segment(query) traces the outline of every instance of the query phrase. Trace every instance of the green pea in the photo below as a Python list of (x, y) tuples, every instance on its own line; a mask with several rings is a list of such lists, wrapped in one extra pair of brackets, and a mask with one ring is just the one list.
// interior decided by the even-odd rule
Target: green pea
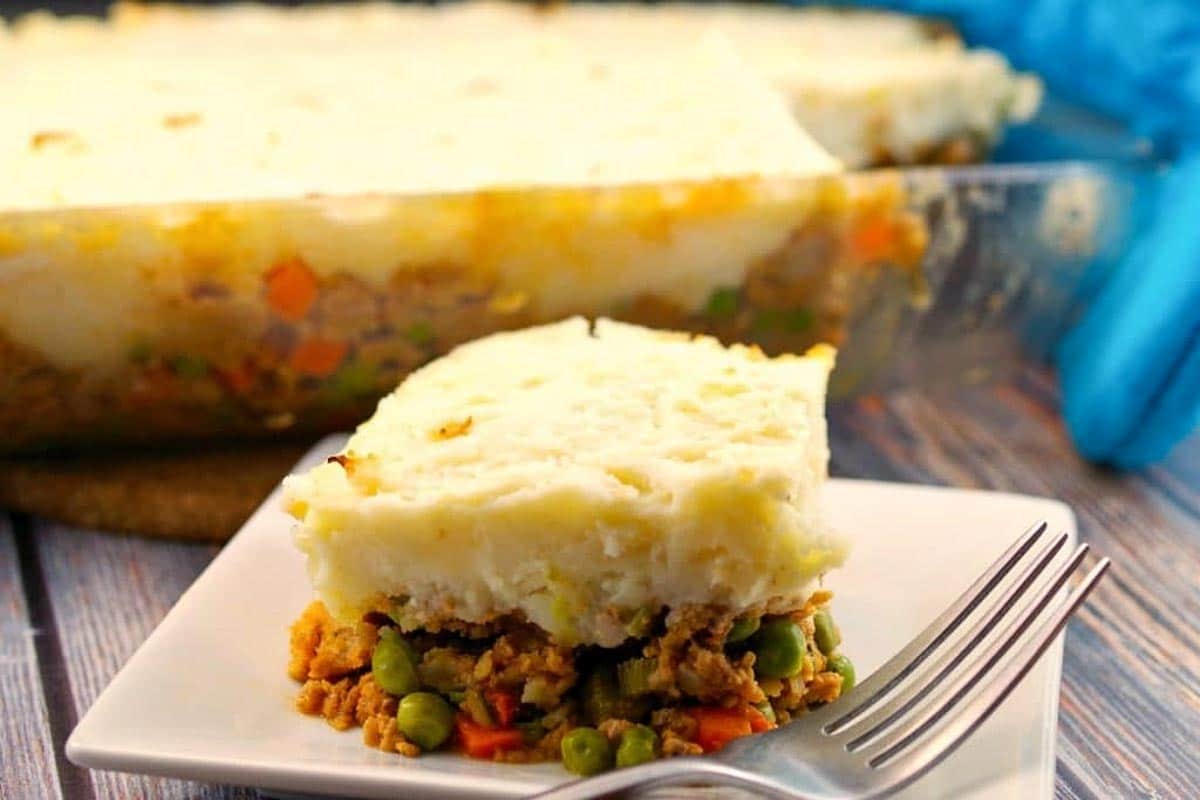
[(397, 728), (409, 741), (426, 751), (434, 750), (449, 738), (454, 725), (454, 714), (449, 704), (439, 695), (428, 692), (415, 692), (405, 696), (399, 703), (396, 719)]
[(427, 322), (422, 321), (414, 324), (407, 330), (405, 334), (408, 339), (415, 344), (420, 345), (424, 345), (432, 342), (435, 337), (434, 331), (431, 325)]
[(708, 316), (716, 318), (724, 318), (733, 316), (738, 311), (739, 299), (737, 290), (733, 288), (718, 288), (712, 292), (708, 300), (705, 311)]
[(754, 331), (761, 334), (780, 330), (792, 333), (801, 333), (812, 326), (814, 319), (812, 312), (804, 308), (798, 308), (789, 310), (764, 309), (755, 314), (752, 323)]
[(856, 681), (855, 670), (851, 661), (845, 655), (835, 655), (828, 658), (827, 663), (827, 668), (836, 673), (842, 677), (842, 682), (841, 691), (845, 693), (854, 687)]
[(840, 635), (830, 615), (825, 611), (819, 611), (814, 616), (815, 633), (814, 637), (820, 651), (826, 655), (831, 655), (840, 643)]
[(768, 721), (773, 724), (777, 722), (777, 717), (771, 703), (765, 701), (754, 706)]
[(337, 399), (356, 399), (370, 396), (375, 391), (377, 383), (377, 370), (370, 364), (355, 361), (344, 365), (334, 376), (331, 382), (331, 389)]
[(783, 320), (783, 324), (786, 329), (791, 332), (802, 332), (808, 329), (812, 326), (814, 319), (814, 315), (809, 309), (803, 308), (796, 308), (785, 313)]
[(611, 768), (614, 762), (614, 758), (611, 745), (606, 737), (595, 728), (585, 727), (577, 727), (566, 734), (561, 742), (562, 765), (570, 772), (584, 776), (593, 775)]
[(148, 341), (138, 341), (131, 345), (128, 351), (128, 356), (129, 360), (136, 364), (143, 365), (149, 362), (154, 353), (154, 348)]
[(755, 637), (753, 648), (756, 655), (755, 670), (761, 676), (771, 678), (785, 678), (794, 676), (802, 670), (806, 653), (806, 641), (801, 628), (789, 619), (784, 618), (771, 621), (763, 625)]
[(421, 685), (416, 668), (416, 656), (408, 642), (393, 628), (382, 628), (379, 633), (379, 638), (372, 655), (372, 674), (376, 683), (388, 693), (398, 696), (403, 696), (418, 690)]
[(635, 766), (653, 760), (657, 757), (659, 746), (659, 738), (653, 729), (644, 725), (637, 725), (624, 731), (621, 735), (616, 753), (616, 766), (619, 768)]
[(753, 616), (747, 616), (736, 619), (733, 623), (725, 639), (726, 644), (731, 644), (741, 642), (748, 638), (759, 630), (761, 623), (761, 617)]
[(170, 364), (172, 370), (178, 377), (186, 379), (198, 379), (207, 375), (209, 367), (206, 361), (198, 357), (185, 355), (181, 355), (171, 359)]

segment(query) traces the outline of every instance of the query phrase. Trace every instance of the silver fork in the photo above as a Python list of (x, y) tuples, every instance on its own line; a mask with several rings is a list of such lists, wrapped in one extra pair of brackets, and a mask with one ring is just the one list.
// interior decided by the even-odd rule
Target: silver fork
[(713, 756), (666, 759), (565, 784), (535, 796), (539, 800), (584, 800), (632, 790), (678, 785), (709, 785), (734, 787), (785, 800), (857, 800), (888, 795), (911, 783), (946, 757), (980, 726), (1025, 676), (1108, 568), (1110, 561), (1102, 558), (1064, 598), (1063, 589), (1088, 552), (1087, 544), (1080, 545), (1066, 559), (1055, 559), (1069, 538), (1066, 533), (1048, 537), (1044, 521), (1031, 527), (961, 596), (905, 648), (839, 700), (776, 730), (738, 739)]

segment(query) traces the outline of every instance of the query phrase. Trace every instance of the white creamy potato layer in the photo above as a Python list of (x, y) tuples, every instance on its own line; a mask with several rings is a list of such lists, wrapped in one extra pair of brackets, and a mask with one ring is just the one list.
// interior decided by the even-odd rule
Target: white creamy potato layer
[(521, 614), (564, 643), (614, 645), (626, 638), (625, 625), (639, 609), (708, 604), (739, 610), (758, 605), (787, 610), (803, 602), (823, 572), (842, 563), (846, 544), (827, 528), (820, 500), (828, 459), (823, 397), (834, 351), (820, 346), (802, 357), (768, 358), (755, 349), (607, 321), (574, 320), (496, 335), (463, 346), (410, 376), (356, 432), (341, 455), (284, 483), (287, 508), (299, 521), (295, 542), (306, 555), (315, 590), (335, 615), (350, 620), (390, 598), (408, 628), (446, 617), (478, 623), (506, 614)]
[(280, 261), (300, 258), (319, 277), (343, 274), (387, 294), (397, 270), (467, 275), (539, 318), (610, 313), (615, 303), (639, 293), (653, 294), (697, 312), (716, 287), (739, 285), (752, 265), (782, 249), (821, 191), (817, 178), (836, 175), (841, 165), (796, 125), (785, 102), (719, 35), (700, 34), (632, 53), (620, 40), (579, 42), (527, 25), (492, 30), (490, 6), (359, 4), (281, 10), (244, 4), (209, 9), (118, 4), (106, 21), (31, 15), (0, 31), (0, 334), (61, 368), (115, 373), (127, 366), (130, 349), (166, 336), (189, 345), (206, 325), (188, 292), (194, 282), (220, 283), (248, 313), (231, 338), (253, 338), (264, 278)]

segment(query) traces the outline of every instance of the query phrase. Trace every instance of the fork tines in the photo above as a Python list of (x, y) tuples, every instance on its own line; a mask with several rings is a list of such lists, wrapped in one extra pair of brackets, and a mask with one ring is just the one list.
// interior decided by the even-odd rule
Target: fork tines
[(867, 765), (902, 781), (905, 774), (914, 776), (947, 754), (980, 725), (1028, 672), (1109, 566), (1108, 559), (1101, 559), (1069, 593), (1063, 590), (1089, 551), (1084, 543), (1064, 558), (1058, 557), (1070, 537), (1065, 533), (1047, 537), (1048, 524), (1041, 522), (1028, 529), (967, 591), (911, 643), (864, 682), (847, 693), (837, 707), (846, 709), (823, 726), (823, 733), (843, 740), (846, 751), (863, 757)]

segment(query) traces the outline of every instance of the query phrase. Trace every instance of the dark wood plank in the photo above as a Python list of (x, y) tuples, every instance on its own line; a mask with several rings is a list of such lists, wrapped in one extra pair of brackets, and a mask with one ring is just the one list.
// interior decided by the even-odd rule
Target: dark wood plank
[(1160, 466), (1139, 473), (1122, 475), (1092, 467), (1078, 458), (1057, 415), (1057, 393), (1050, 373), (1030, 366), (1013, 385), (947, 394), (906, 393), (883, 399), (869, 398), (833, 411), (834, 473), (1037, 494), (1062, 499), (1076, 510), (1081, 538), (1114, 559), (1115, 567), (1068, 629), (1059, 735), (1059, 797), (1194, 797), (1200, 782), (1200, 749), (1196, 745), (1200, 722), (1200, 596), (1197, 565), (1200, 561), (1200, 445), (1191, 441)]
[(21, 561), (9, 518), (0, 511), (0, 610), (0, 695), (4, 702), (4, 711), (0, 716), (0, 763), (3, 767), (2, 780), (6, 797), (11, 790), (13, 797), (61, 797), (49, 716), (41, 683), (34, 639), (39, 633), (30, 617), (20, 570)]
[[(36, 532), (37, 554), (52, 594), (53, 615), (62, 647), (68, 685), (47, 689), (69, 693), (76, 714), (81, 716), (217, 551), (212, 545), (157, 541), (77, 530), (49, 523), (39, 523)], [(90, 773), (94, 796), (101, 799), (138, 797), (199, 799), (256, 798), (254, 790), (217, 786), (145, 776), (96, 771)]]

